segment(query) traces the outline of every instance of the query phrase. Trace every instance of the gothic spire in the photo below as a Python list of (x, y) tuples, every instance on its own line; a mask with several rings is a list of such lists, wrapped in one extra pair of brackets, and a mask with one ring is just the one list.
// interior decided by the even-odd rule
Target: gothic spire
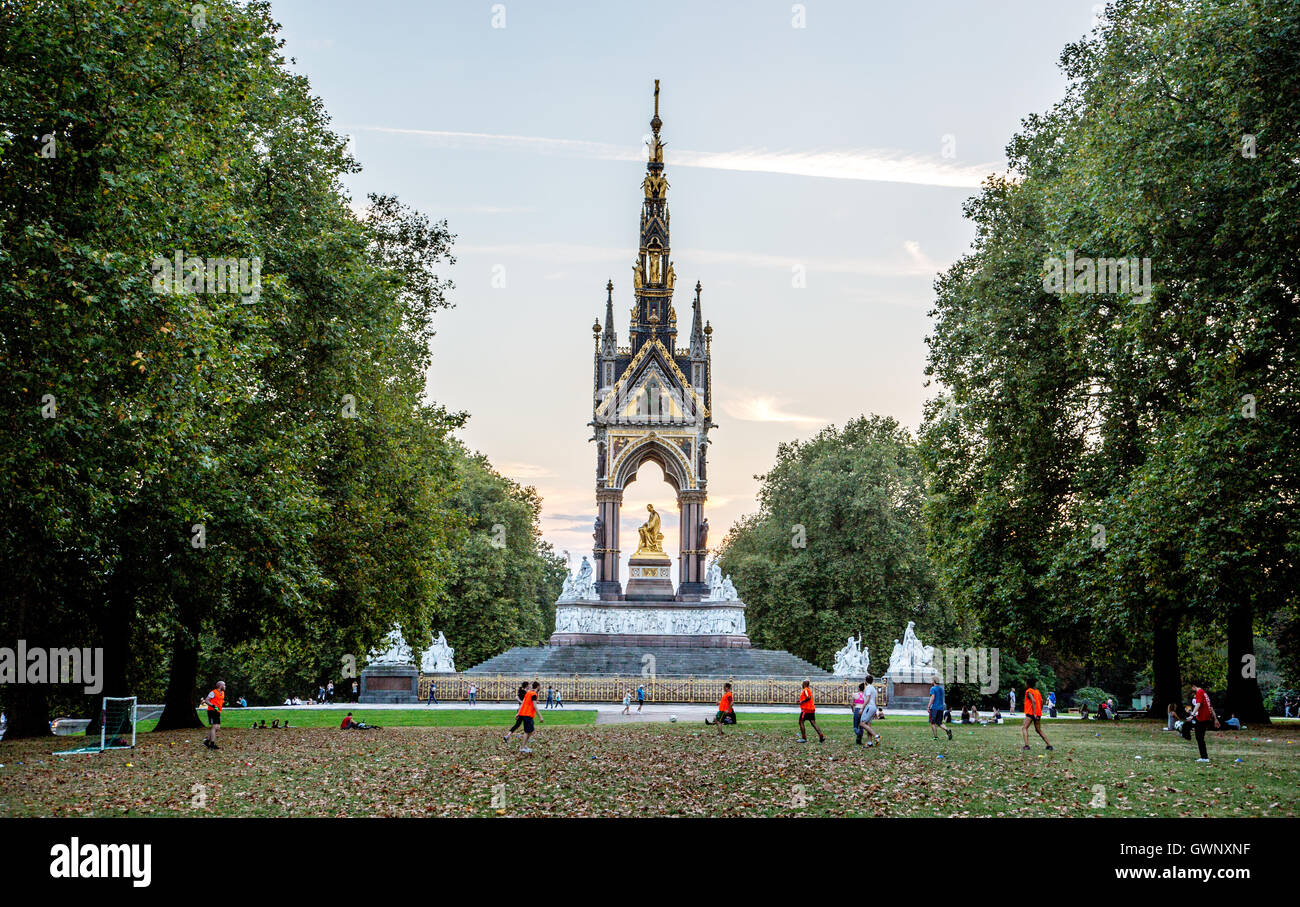
[(602, 337), (602, 355), (610, 357), (616, 355), (617, 343), (616, 332), (614, 327), (613, 304), (612, 298), (613, 286), (612, 279), (607, 282), (607, 297), (604, 327)]
[(698, 280), (695, 289), (695, 297), (693, 303), (693, 316), (690, 341), (690, 358), (695, 359), (703, 359), (707, 357), (707, 351), (701, 307), (701, 297), (702, 285)]
[(659, 81), (655, 80), (654, 115), (650, 122), (653, 134), (650, 140), (646, 175), (643, 181), (644, 198), (640, 221), (640, 239), (638, 255), (634, 265), (633, 280), (637, 303), (633, 320), (631, 342), (634, 350), (650, 337), (659, 336), (669, 349), (673, 348), (676, 333), (675, 314), (672, 305), (673, 287), (675, 276), (670, 258), (669, 226), (670, 220), (667, 204), (668, 183), (664, 176), (663, 143), (660, 134), (662, 123), (659, 113)]

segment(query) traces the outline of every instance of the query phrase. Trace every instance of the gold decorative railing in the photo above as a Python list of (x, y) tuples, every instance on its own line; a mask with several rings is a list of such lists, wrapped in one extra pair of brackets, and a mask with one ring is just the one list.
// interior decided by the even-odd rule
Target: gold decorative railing
[[(637, 686), (645, 687), (647, 703), (715, 703), (721, 698), (726, 678), (714, 677), (616, 675), (596, 675), (440, 674), (435, 676), (420, 675), (418, 688), (420, 700), (427, 701), (430, 681), (436, 680), (438, 701), (467, 701), (470, 683), (475, 684), (478, 702), (515, 701), (520, 683), (540, 682), (542, 701), (549, 686), (559, 692), (566, 703), (620, 702), (626, 692), (635, 700)], [(797, 704), (801, 680), (769, 678), (741, 678), (729, 680), (737, 704)], [(861, 682), (849, 679), (817, 679), (810, 682), (818, 706), (850, 706)], [(877, 699), (882, 707), (887, 704), (884, 683), (876, 683)]]

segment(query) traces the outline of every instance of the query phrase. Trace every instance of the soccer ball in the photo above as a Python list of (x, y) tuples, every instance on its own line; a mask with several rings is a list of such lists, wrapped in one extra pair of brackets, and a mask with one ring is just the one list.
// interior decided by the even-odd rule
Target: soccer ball
[(670, 715), (669, 721), (673, 723), (677, 722), (678, 718), (675, 714), (674, 715)]

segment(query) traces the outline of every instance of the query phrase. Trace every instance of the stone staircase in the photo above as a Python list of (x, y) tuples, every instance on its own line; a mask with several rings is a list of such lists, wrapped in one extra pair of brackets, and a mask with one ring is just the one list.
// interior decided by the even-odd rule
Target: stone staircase
[(831, 676), (828, 672), (783, 650), (768, 650), (748, 648), (655, 646), (608, 646), (565, 645), (561, 646), (516, 647), (467, 670), (466, 674), (503, 675), (561, 675), (578, 674), (640, 676), (648, 665), (645, 656), (654, 656), (653, 671), (657, 676), (796, 678), (825, 678)]

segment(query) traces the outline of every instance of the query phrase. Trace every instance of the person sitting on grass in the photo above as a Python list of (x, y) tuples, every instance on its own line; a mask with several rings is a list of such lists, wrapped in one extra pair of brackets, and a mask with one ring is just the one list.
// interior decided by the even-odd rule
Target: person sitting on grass
[(363, 730), (368, 729), (375, 729), (376, 726), (367, 725), (354, 719), (352, 712), (348, 712), (340, 725), (340, 729), (346, 730), (351, 729)]
[(972, 704), (970, 711), (971, 724), (983, 724), (987, 722), (982, 721), (977, 707)]
[(734, 699), (732, 691), (732, 683), (724, 683), (723, 694), (718, 704), (714, 720), (704, 719), (706, 725), (713, 724), (717, 726), (719, 736), (723, 735), (722, 726), (733, 711), (733, 705)]
[(966, 725), (972, 723), (971, 713), (968, 707), (964, 706), (962, 710), (961, 724)]
[(991, 724), (999, 725), (1003, 723), (1003, 717), (999, 707), (995, 703), (995, 705), (991, 719)]

